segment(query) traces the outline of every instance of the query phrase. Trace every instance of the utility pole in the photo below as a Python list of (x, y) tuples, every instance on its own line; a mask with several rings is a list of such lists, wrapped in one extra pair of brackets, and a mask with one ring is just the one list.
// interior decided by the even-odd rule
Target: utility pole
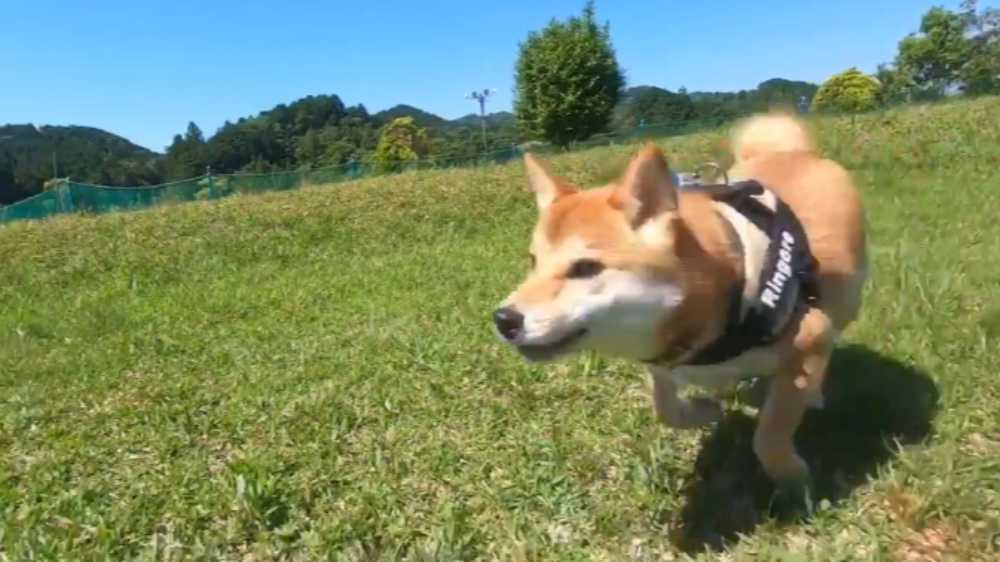
[[(52, 179), (55, 180), (58, 176), (57, 153), (56, 139), (52, 138), (53, 148), (51, 153), (52, 173)], [(39, 127), (37, 130), (42, 136), (47, 136), (45, 132)]]
[(481, 91), (474, 91), (465, 95), (466, 99), (478, 101), (480, 109), (481, 122), (482, 126), (482, 134), (484, 146), (484, 152), (488, 152), (489, 148), (487, 138), (486, 114), (485, 109), (486, 100), (497, 93), (497, 89), (484, 89)]
[[(52, 164), (52, 176), (54, 182), (58, 176), (57, 153), (58, 149), (57, 146), (57, 142), (55, 138), (52, 139), (53, 146), (51, 154)], [(44, 135), (40, 128), (38, 130)]]

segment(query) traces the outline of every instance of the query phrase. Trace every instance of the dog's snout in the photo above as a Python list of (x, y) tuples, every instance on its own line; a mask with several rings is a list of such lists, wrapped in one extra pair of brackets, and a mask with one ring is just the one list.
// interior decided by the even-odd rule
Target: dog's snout
[(505, 339), (509, 341), (515, 340), (521, 333), (524, 327), (524, 316), (512, 306), (504, 306), (495, 309), (493, 312), (493, 320), (499, 334)]

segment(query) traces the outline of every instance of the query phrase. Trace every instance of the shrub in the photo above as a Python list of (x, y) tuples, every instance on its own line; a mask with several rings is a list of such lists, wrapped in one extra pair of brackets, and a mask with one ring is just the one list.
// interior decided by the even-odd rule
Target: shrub
[(876, 108), (880, 86), (878, 80), (854, 67), (848, 69), (829, 78), (821, 85), (814, 98), (811, 107), (813, 111), (833, 113), (853, 113), (867, 111)]

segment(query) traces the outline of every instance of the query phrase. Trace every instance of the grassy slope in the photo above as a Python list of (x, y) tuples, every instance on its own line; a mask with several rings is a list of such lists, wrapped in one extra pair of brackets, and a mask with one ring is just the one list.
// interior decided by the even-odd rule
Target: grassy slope
[[(777, 560), (781, 552), (809, 553), (809, 560), (951, 559), (971, 561), (984, 552), (1000, 517), (1000, 390), (999, 227), (997, 223), (999, 131), (992, 125), (1000, 100), (984, 101), (820, 124), (823, 146), (854, 168), (869, 205), (874, 263), (865, 311), (830, 381), (829, 412), (809, 418), (801, 438), (825, 498), (824, 507), (808, 524), (781, 524), (767, 516), (768, 490), (749, 449), (752, 420), (738, 410), (711, 432), (677, 433), (655, 425), (638, 366), (582, 357), (560, 366), (528, 366), (491, 340), (488, 312), (521, 276), (534, 210), (519, 165), (388, 177), (296, 192), (106, 216), (11, 224), (0, 228), (0, 557), (66, 559), (316, 559), (338, 551), (348, 559), (672, 559), (743, 532), (727, 545), (735, 560)], [(557, 157), (554, 170), (587, 185), (625, 158), (621, 148)], [(717, 135), (670, 140), (669, 152), (688, 165), (718, 153)], [(890, 464), (882, 435), (915, 444)]]

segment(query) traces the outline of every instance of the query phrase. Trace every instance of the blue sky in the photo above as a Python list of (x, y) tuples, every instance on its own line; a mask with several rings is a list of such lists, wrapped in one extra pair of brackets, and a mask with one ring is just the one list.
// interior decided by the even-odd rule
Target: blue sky
[[(193, 119), (208, 136), (226, 120), (234, 120), (310, 94), (338, 94), (349, 106), (361, 102), (373, 113), (403, 102), (452, 119), (476, 110), (475, 104), (462, 98), (468, 90), (489, 87), (499, 90), (489, 110), (509, 109), (517, 45), (529, 30), (541, 28), (551, 18), (578, 14), (584, 0), (506, 0), (485, 2), (377, 0), (351, 2), (332, 0), (11, 0), (4, 3), (2, 43), (8, 55), (0, 66), (0, 123), (71, 124), (100, 127), (159, 151)], [(727, 90), (750, 88), (771, 77), (818, 81), (853, 64), (868, 72), (894, 55), (898, 40), (918, 26), (920, 15), (936, 2), (924, 0), (769, 0), (741, 1), (597, 0), (597, 17), (610, 22), (613, 40), (630, 85), (650, 84), (670, 89)]]

